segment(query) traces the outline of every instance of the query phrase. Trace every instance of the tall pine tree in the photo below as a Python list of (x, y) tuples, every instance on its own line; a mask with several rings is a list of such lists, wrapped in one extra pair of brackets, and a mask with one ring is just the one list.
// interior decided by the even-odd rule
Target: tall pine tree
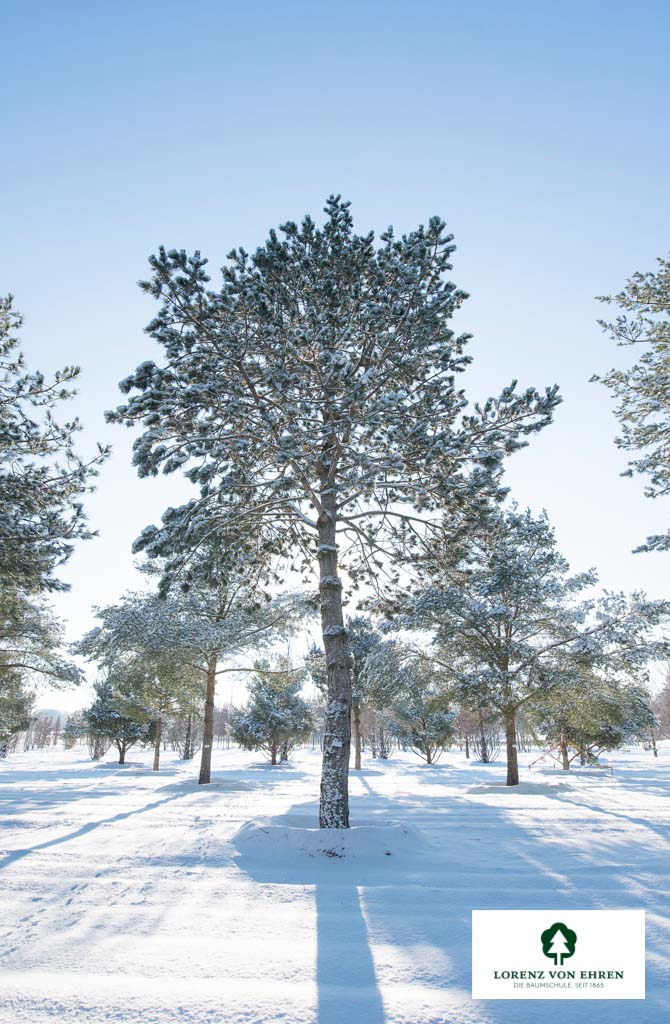
[(200, 491), (199, 497), (170, 513), (163, 527), (186, 558), (207, 531), (266, 537), (267, 549), (279, 555), (301, 555), (303, 567), (318, 567), (322, 630), (328, 680), (320, 807), (321, 827), (348, 827), (351, 679), (342, 604), (342, 568), (354, 583), (377, 577), (385, 558), (385, 540), (400, 520), (411, 521), (420, 531), (438, 512), (481, 507), (497, 489), (503, 457), (525, 443), (521, 437), (548, 424), (558, 400), (556, 388), (517, 394), (514, 382), (497, 397), (470, 411), (456, 380), (471, 359), (464, 353), (469, 334), (455, 335), (450, 320), (467, 296), (446, 278), (454, 245), (440, 217), (397, 239), (390, 227), (375, 246), (374, 234), (355, 235), (348, 203), (333, 195), (327, 202), (323, 229), (308, 216), (299, 224), (288, 222), (251, 256), (242, 249), (231, 251), (219, 291), (209, 290), (204, 257), (162, 249), (150, 260), (154, 276), (143, 287), (161, 306), (148, 331), (164, 352), (162, 365), (146, 361), (120, 385), (129, 398), (110, 419), (144, 429), (133, 450), (140, 476), (183, 469)]

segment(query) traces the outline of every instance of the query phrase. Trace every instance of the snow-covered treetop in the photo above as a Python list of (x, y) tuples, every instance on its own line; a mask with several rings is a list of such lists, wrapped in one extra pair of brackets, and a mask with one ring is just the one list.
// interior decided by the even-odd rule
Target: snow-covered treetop
[(573, 673), (580, 660), (590, 666), (617, 670), (624, 665), (631, 671), (653, 658), (667, 656), (668, 644), (658, 635), (658, 627), (668, 620), (669, 602), (650, 601), (641, 592), (630, 595), (606, 593), (601, 597), (585, 599), (582, 593), (597, 582), (594, 571), (570, 576), (569, 566), (557, 548), (554, 532), (545, 513), (537, 517), (513, 507), (490, 515), (486, 526), (453, 552), (444, 537), (437, 536), (425, 546), (418, 570), (418, 586), (410, 596), (405, 589), (385, 606), (395, 628), (422, 629), (432, 632), (446, 667), (459, 670), (463, 688), (479, 697), (483, 703), (501, 701), (519, 704), (541, 689), (553, 686)]
[(113, 421), (144, 427), (134, 446), (134, 460), (141, 476), (181, 469), (200, 490), (200, 497), (169, 513), (150, 541), (159, 545), (170, 537), (173, 550), (191, 550), (209, 530), (256, 537), (268, 555), (298, 550), (311, 562), (316, 550), (315, 532), (328, 495), (334, 495), (340, 545), (352, 578), (376, 576), (383, 537), (397, 517), (434, 518), (437, 510), (460, 509), (498, 492), (503, 457), (526, 443), (525, 436), (548, 423), (559, 400), (557, 389), (516, 391), (515, 381), (481, 406), (470, 409), (456, 381), (471, 360), (465, 349), (470, 335), (454, 333), (450, 322), (467, 295), (448, 279), (454, 242), (440, 217), (398, 238), (390, 227), (376, 244), (373, 234), (355, 235), (348, 203), (333, 195), (327, 202), (323, 228), (307, 216), (300, 225), (288, 221), (252, 255), (240, 248), (230, 252), (219, 290), (211, 290), (203, 256), (162, 248), (150, 261), (154, 276), (142, 286), (161, 306), (147, 330), (163, 349), (163, 363), (145, 362), (120, 384), (129, 400), (108, 416)]

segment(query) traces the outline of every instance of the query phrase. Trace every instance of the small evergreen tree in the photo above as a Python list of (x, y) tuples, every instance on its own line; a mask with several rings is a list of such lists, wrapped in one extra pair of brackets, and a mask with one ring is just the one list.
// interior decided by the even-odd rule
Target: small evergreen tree
[(246, 749), (263, 750), (268, 754), (272, 765), (277, 765), (278, 756), (282, 761), (287, 760), (296, 743), (307, 739), (313, 730), (313, 721), (309, 705), (300, 695), (305, 675), (303, 670), (295, 671), (284, 661), (284, 665), (270, 675), (267, 671), (270, 667), (268, 663), (258, 663), (257, 673), (250, 682), (248, 703), (245, 709), (233, 711), (231, 718), (231, 734), (234, 740)]
[(86, 710), (85, 715), (89, 733), (93, 736), (109, 740), (119, 751), (119, 764), (124, 764), (127, 751), (134, 745), (148, 743), (151, 737), (151, 723), (146, 714), (130, 695), (132, 687), (130, 680), (132, 672), (125, 667), (96, 682), (94, 686), (96, 698), (93, 704)]
[(86, 734), (88, 727), (84, 711), (77, 711), (68, 715), (66, 722), (62, 730), (61, 737), (65, 750), (73, 749), (82, 739)]
[(535, 712), (541, 729), (545, 732), (549, 745), (557, 750), (562, 767), (565, 771), (579, 757), (581, 763), (595, 763), (601, 753), (619, 748), (628, 742), (644, 738), (655, 722), (650, 694), (643, 685), (615, 678), (602, 678), (592, 671), (587, 678), (583, 676), (550, 692), (545, 701)]
[(456, 713), (452, 707), (446, 673), (438, 668), (426, 657), (400, 644), (388, 642), (377, 647), (368, 660), (368, 674), (373, 685), (382, 681), (387, 694), (392, 693), (389, 702), (391, 714), (390, 731), (404, 746), (408, 746), (429, 764), (436, 763), (455, 734)]

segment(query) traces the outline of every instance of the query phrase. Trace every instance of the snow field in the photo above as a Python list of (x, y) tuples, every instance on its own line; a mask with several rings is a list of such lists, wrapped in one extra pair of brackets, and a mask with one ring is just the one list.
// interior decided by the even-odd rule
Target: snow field
[[(18, 753), (0, 765), (0, 1024), (40, 1024), (57, 1019), (65, 1024), (407, 1024), (529, 1024), (567, 1014), (572, 1024), (626, 1021), (660, 1024), (670, 1018), (670, 800), (670, 748), (657, 758), (639, 749), (612, 755), (615, 772), (527, 770), (525, 756), (520, 787), (504, 787), (504, 765), (480, 766), (453, 752), (429, 768), (408, 753), (384, 762), (365, 759), (362, 773), (352, 773), (352, 829), (347, 833), (317, 830), (319, 751), (299, 750), (290, 766), (268, 767), (255, 755), (236, 750), (215, 752), (213, 784), (197, 787), (197, 763), (184, 764), (168, 754), (160, 774), (150, 772), (151, 752), (131, 750), (127, 766), (91, 763), (82, 750)], [(544, 1001), (473, 1002), (470, 996), (470, 911), (476, 908), (572, 908), (643, 907), (647, 912), (647, 1001), (628, 1003), (570, 1001), (564, 1008)]]

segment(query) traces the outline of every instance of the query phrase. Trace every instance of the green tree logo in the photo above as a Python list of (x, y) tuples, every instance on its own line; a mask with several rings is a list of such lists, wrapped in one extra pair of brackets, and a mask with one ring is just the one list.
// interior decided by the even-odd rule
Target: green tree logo
[(574, 954), (577, 940), (577, 934), (560, 921), (541, 933), (542, 948), (544, 955), (553, 960), (556, 966), (562, 966), (565, 959), (569, 958)]

